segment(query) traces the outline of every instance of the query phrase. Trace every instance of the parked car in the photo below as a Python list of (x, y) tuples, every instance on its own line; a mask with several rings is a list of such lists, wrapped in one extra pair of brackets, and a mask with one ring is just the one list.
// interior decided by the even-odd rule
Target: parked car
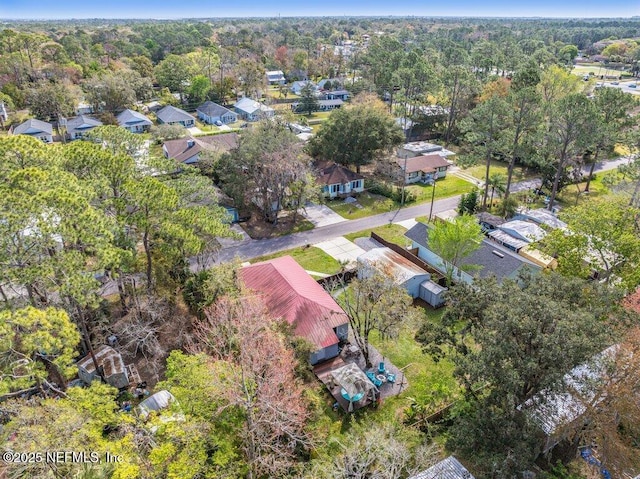
[(619, 85), (619, 82), (617, 81), (613, 81), (615, 82), (611, 82), (611, 85)]
[(637, 88), (637, 84), (631, 84), (627, 86), (630, 88)]

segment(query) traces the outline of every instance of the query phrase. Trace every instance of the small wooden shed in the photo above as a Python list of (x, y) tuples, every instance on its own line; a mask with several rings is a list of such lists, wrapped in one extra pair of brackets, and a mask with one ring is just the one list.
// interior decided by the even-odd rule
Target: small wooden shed
[[(94, 351), (96, 361), (98, 366), (102, 368), (105, 381), (110, 385), (119, 389), (125, 388), (129, 386), (129, 379), (125, 365), (122, 356), (114, 349), (107, 345), (103, 345)], [(96, 371), (95, 364), (90, 353), (77, 363), (78, 369), (78, 375), (81, 380), (89, 385), (94, 379), (100, 378), (100, 374)]]

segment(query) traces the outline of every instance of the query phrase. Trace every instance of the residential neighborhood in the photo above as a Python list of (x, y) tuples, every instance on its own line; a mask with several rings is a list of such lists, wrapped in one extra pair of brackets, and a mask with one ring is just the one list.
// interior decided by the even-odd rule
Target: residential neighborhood
[(4, 460), (2, 478), (199, 478), (556, 479), (640, 479), (640, 100), (636, 87), (640, 73), (640, 18), (628, 17), (566, 19), (540, 5), (511, 18), (498, 18), (484, 5), (485, 16), (421, 16), (418, 9), (409, 15), (368, 16), (366, 12), (305, 17), (283, 4), (277, 17), (228, 15), (200, 5), (196, 15), (188, 4), (160, 21), (162, 1), (143, 15), (123, 7), (121, 20), (77, 6), (77, 15), (44, 7), (36, 19), (17, 11), (0, 26), (0, 405)]

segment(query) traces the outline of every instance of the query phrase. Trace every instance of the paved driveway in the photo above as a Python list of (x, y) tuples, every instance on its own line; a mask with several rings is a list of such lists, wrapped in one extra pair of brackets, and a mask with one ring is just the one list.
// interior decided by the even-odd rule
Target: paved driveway
[(352, 242), (341, 236), (330, 240), (315, 244), (314, 246), (316, 246), (335, 259), (339, 261), (343, 261), (349, 263), (355, 262), (359, 256), (365, 253), (365, 250), (361, 248)]
[(305, 217), (317, 227), (325, 226), (345, 221), (347, 221), (346, 219), (336, 213), (325, 205), (308, 204), (302, 212)]
[(187, 131), (192, 135), (199, 135), (203, 133), (201, 129), (197, 127), (190, 127), (192, 128), (187, 128)]

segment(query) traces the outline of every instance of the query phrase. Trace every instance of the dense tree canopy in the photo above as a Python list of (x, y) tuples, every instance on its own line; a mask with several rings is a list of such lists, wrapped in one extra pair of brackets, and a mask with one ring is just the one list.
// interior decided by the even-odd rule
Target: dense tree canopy
[(376, 102), (364, 101), (351, 106), (335, 111), (320, 131), (309, 144), (309, 150), (312, 156), (326, 160), (334, 161), (347, 166), (354, 166), (359, 173), (361, 166), (369, 164), (388, 151), (403, 142), (404, 136), (392, 117)]
[(502, 285), (491, 279), (479, 280), (470, 285), (460, 283), (450, 290), (447, 309), (440, 325), (427, 322), (418, 334), (426, 349), (438, 357), (443, 354), (451, 355), (456, 367), (455, 374), (467, 390), (466, 407), (460, 408), (454, 418), (450, 446), (473, 456), (486, 472), (506, 476), (522, 470), (535, 458), (541, 445), (537, 441), (537, 426), (528, 415), (520, 413), (518, 407), (545, 389), (562, 390), (562, 377), (575, 366), (586, 361), (611, 343), (613, 331), (619, 325), (608, 322), (615, 321), (616, 295), (599, 284), (553, 274), (526, 275), (516, 280), (504, 280)]

